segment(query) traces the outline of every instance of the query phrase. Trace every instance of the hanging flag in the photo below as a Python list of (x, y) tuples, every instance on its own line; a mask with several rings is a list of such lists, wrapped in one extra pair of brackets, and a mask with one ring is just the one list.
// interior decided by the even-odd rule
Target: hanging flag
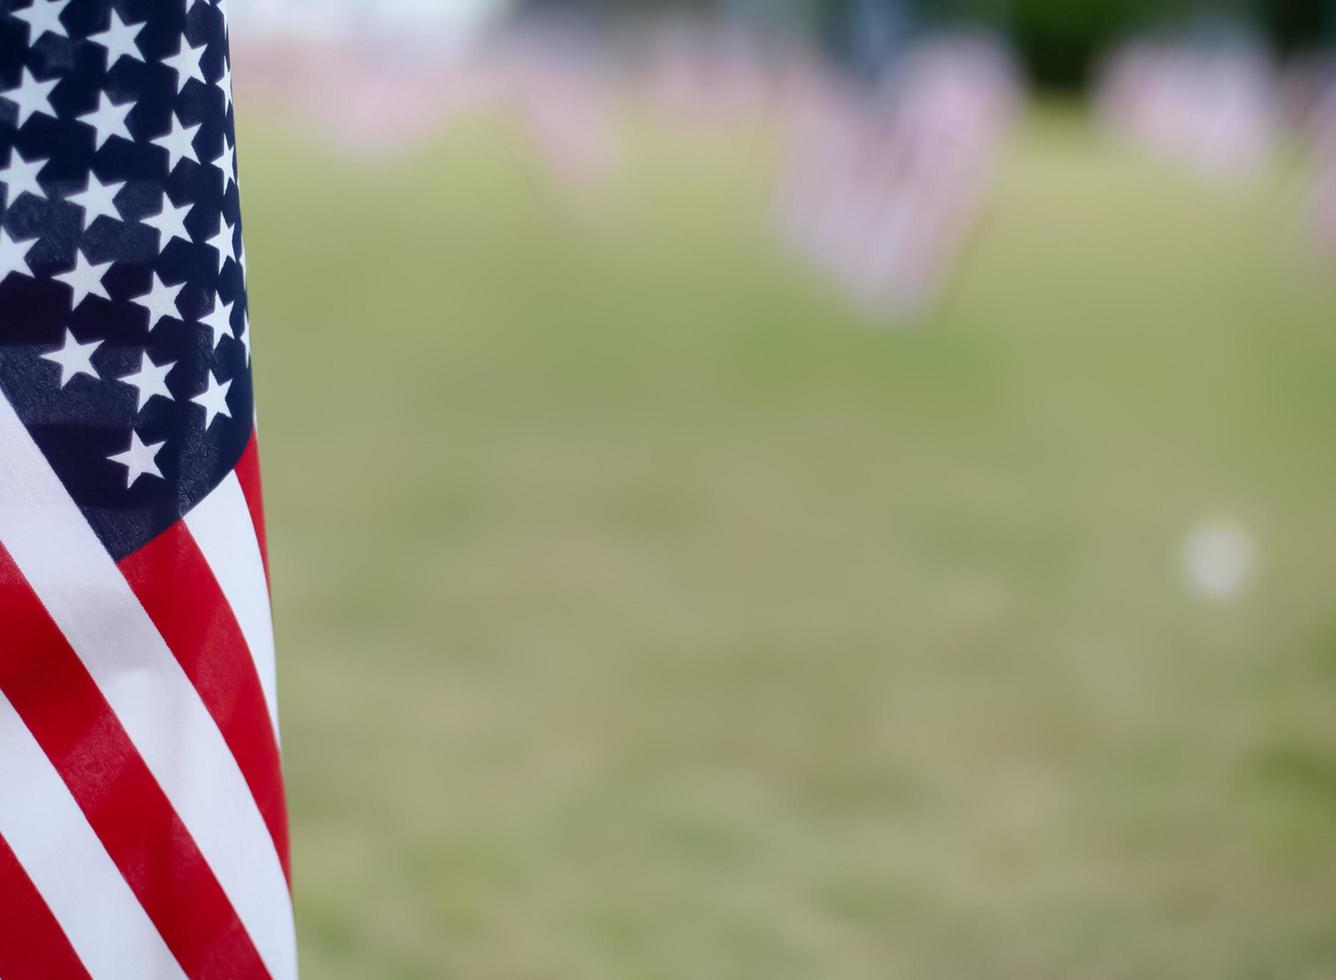
[(296, 971), (275, 694), (275, 672), (252, 402), (245, 260), (241, 237), (225, 0), (0, 0), (0, 638), (0, 978), (292, 978)]

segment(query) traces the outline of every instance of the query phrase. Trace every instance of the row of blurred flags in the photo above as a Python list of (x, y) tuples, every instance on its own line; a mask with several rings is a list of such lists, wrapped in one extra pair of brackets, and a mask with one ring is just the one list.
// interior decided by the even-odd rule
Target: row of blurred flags
[(1225, 185), (1245, 183), (1261, 176), (1284, 150), (1298, 147), (1309, 178), (1305, 219), (1310, 240), (1325, 251), (1336, 252), (1336, 55), (1309, 55), (1280, 69), (1262, 43), (1242, 32), (1223, 30), (1185, 41), (1146, 39), (1126, 43), (1107, 58), (1096, 91), (1095, 108), (1100, 121), (1112, 134), (1130, 141), (1162, 161), (1196, 177)]
[[(237, 77), (270, 102), (281, 101), (348, 152), (373, 156), (404, 153), (466, 114), (500, 111), (510, 114), (527, 134), (535, 158), (561, 188), (585, 206), (618, 176), (628, 103), (652, 107), (690, 132), (762, 124), (782, 139), (774, 208), (776, 234), (785, 249), (872, 319), (899, 322), (930, 306), (946, 287), (988, 205), (1004, 148), (1024, 103), (1026, 85), (1004, 40), (983, 30), (928, 34), (895, 44), (872, 71), (851, 71), (796, 35), (747, 30), (734, 23), (681, 22), (615, 38), (562, 21), (486, 20), (477, 4), (453, 26), (394, 31), (363, 16), (326, 14), (318, 29), (289, 30), (278, 17), (241, 36)], [(1336, 250), (1336, 63), (1316, 59), (1281, 70), (1259, 41), (1228, 28), (1130, 41), (1105, 57), (1092, 98), (1095, 114), (1108, 133), (1195, 177), (1228, 184), (1243, 182), (1262, 174), (1283, 142), (1298, 134), (1311, 162), (1310, 219), (1314, 240)]]

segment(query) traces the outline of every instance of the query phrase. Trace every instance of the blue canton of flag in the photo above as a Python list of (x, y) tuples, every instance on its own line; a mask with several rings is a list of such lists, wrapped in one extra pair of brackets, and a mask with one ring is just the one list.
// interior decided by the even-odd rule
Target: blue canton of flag
[(236, 464), (251, 432), (250, 344), (224, 8), (197, 1), (186, 11), (183, 0), (39, 0), (27, 7), (0, 0), (0, 178), (4, 194), (0, 233), (0, 310), (6, 354), (0, 361), (0, 386), (107, 547), (119, 559), (187, 513)]

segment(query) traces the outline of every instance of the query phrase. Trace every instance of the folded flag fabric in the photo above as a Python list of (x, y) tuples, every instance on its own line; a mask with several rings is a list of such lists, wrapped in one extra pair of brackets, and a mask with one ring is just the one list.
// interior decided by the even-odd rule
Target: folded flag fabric
[(0, 978), (295, 977), (296, 965), (275, 692), (275, 671), (250, 372), (251, 348), (233, 121), (226, 0), (0, 0), (0, 703)]

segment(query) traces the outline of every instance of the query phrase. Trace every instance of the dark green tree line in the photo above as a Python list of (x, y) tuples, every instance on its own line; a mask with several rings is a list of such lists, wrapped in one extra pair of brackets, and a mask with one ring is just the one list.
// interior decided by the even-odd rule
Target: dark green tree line
[(1129, 32), (1228, 20), (1262, 32), (1281, 54), (1319, 45), (1336, 45), (1336, 0), (521, 0), (521, 10), (573, 14), (598, 22), (674, 13), (690, 13), (743, 18), (805, 29), (818, 36), (832, 55), (857, 71), (875, 71), (879, 61), (893, 56), (897, 47), (917, 32), (953, 22), (981, 22), (1004, 32), (1015, 45), (1033, 80), (1043, 87), (1078, 88), (1085, 83), (1100, 52)]

